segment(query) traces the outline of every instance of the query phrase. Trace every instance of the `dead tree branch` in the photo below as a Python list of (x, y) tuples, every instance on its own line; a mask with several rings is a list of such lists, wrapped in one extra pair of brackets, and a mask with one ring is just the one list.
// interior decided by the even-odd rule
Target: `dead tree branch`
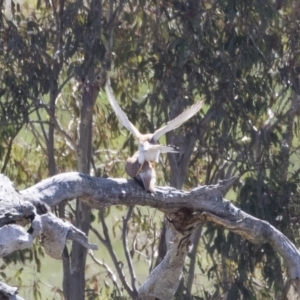
[[(43, 203), (47, 206), (53, 206), (58, 204), (62, 201), (71, 200), (77, 198), (98, 210), (110, 205), (123, 205), (130, 206), (137, 205), (154, 207), (165, 213), (172, 230), (172, 242), (168, 248), (167, 254), (163, 260), (151, 273), (148, 279), (138, 290), (138, 299), (170, 299), (175, 292), (178, 286), (186, 256), (189, 250), (194, 232), (199, 224), (205, 222), (212, 222), (238, 234), (253, 243), (270, 243), (283, 258), (287, 267), (287, 272), (291, 280), (297, 281), (300, 277), (300, 253), (294, 245), (280, 232), (266, 221), (260, 220), (244, 212), (222, 197), (237, 178), (221, 182), (216, 185), (198, 187), (189, 192), (181, 191), (167, 187), (158, 187), (155, 194), (148, 194), (134, 182), (123, 179), (110, 179), (98, 178), (75, 172), (58, 175), (48, 178), (33, 186), (20, 192), (21, 199), (31, 203)], [(48, 214), (41, 215), (42, 221)]]

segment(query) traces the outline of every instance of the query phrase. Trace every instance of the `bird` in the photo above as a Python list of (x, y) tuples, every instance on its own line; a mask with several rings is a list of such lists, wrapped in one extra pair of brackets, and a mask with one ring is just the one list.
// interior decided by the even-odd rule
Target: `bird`
[(138, 154), (139, 156), (138, 150), (134, 155), (126, 160), (125, 165), (125, 172), (142, 186), (147, 192), (151, 193), (155, 193), (156, 173), (155, 169), (150, 161), (145, 161), (142, 166), (138, 160)]
[[(158, 129), (153, 133), (142, 134), (130, 121), (125, 113), (121, 108), (117, 102), (114, 95), (110, 85), (110, 80), (108, 79), (105, 85), (105, 90), (109, 101), (115, 113), (122, 125), (126, 128), (137, 138), (138, 142), (138, 152), (137, 157), (140, 167), (139, 172), (143, 167), (144, 162), (151, 162), (156, 163), (159, 161), (159, 157), (160, 153), (178, 153), (178, 149), (173, 146), (167, 146), (158, 144), (158, 139), (164, 134), (179, 127), (185, 122), (193, 116), (202, 108), (204, 104), (204, 100), (198, 102), (191, 106), (183, 112), (178, 116), (169, 122), (164, 126)], [(154, 165), (150, 166), (154, 168)]]

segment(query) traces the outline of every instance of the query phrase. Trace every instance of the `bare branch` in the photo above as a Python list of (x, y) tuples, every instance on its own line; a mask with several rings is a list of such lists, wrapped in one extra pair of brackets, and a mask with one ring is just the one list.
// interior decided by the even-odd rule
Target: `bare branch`
[[(24, 198), (44, 202), (51, 206), (56, 205), (64, 200), (79, 197), (85, 202), (94, 207), (100, 209), (106, 206), (113, 205), (123, 205), (130, 206), (134, 205), (149, 206), (156, 208), (163, 212), (167, 213), (168, 219), (172, 214), (184, 209), (192, 213), (191, 216), (193, 222), (188, 225), (193, 227), (205, 220), (224, 226), (228, 229), (240, 235), (244, 238), (254, 243), (270, 243), (274, 248), (283, 258), (288, 268), (288, 274), (293, 279), (300, 278), (300, 253), (292, 243), (282, 234), (267, 222), (255, 218), (247, 214), (222, 197), (223, 195), (234, 182), (236, 178), (224, 181), (216, 185), (204, 186), (199, 187), (189, 192), (180, 191), (173, 188), (165, 187), (159, 187), (154, 195), (147, 193), (142, 189), (133, 181), (128, 181), (124, 179), (111, 179), (97, 178), (84, 174), (74, 172), (61, 174), (42, 181), (34, 186), (21, 192)], [(173, 224), (177, 220), (173, 218)]]
[[(36, 109), (36, 113), (39, 121), (40, 122), (40, 126), (42, 131), (45, 142), (45, 144), (47, 144), (49, 140), (48, 141), (48, 136), (45, 129), (44, 125), (44, 121), (43, 123), (39, 110), (40, 109)], [(36, 106), (37, 108), (40, 104), (41, 103), (37, 104), (36, 102)]]
[[(35, 127), (31, 121), (29, 124), (29, 125), (31, 129), (31, 131), (33, 135), (35, 138), (35, 139), (38, 143), (45, 155), (47, 155), (47, 149), (45, 149), (45, 148), (41, 142), (43, 139), (41, 137), (41, 133), (37, 131), (36, 131)], [(44, 134), (43, 133), (44, 137), (45, 143), (47, 143), (47, 136)], [(41, 122), (40, 125), (42, 129), (43, 127), (42, 123)], [(44, 132), (43, 129), (42, 132)]]
[(105, 245), (109, 253), (112, 260), (117, 271), (122, 284), (127, 292), (133, 299), (136, 297), (136, 293), (129, 285), (124, 274), (122, 269), (123, 269), (115, 253), (109, 236), (108, 229), (106, 225), (103, 213), (101, 210), (100, 215), (101, 223), (103, 228), (103, 232), (105, 241), (104, 245)]
[(187, 254), (188, 254), (191, 243), (191, 236), (192, 232), (195, 228), (192, 226), (193, 219), (189, 213), (183, 211), (173, 215), (169, 220), (172, 234), (171, 243), (168, 251), (161, 263), (153, 270), (148, 278), (138, 291), (138, 299), (148, 300), (161, 299), (170, 299), (175, 293), (179, 284), (183, 266)]
[(94, 227), (90, 226), (90, 227), (89, 229), (94, 233), (101, 243), (105, 245), (105, 247), (107, 247), (107, 243), (106, 241)]
[[(217, 215), (221, 215), (226, 214), (227, 207), (231, 203), (222, 200), (222, 196), (227, 190), (238, 178), (232, 178), (226, 181), (223, 181), (216, 185), (204, 186), (198, 187), (189, 192), (181, 191), (168, 187), (157, 187), (155, 195), (147, 193), (132, 180), (127, 180), (123, 178), (112, 179), (100, 178), (90, 176), (86, 174), (75, 172), (69, 172), (57, 175), (44, 180), (37, 184), (20, 192), (27, 201), (41, 201), (52, 207), (64, 200), (71, 200), (80, 197), (82, 201), (87, 203), (94, 208), (101, 209), (110, 205), (140, 205), (153, 207), (167, 213), (174, 212), (183, 207), (193, 209), (197, 209), (207, 211), (218, 212)], [(236, 207), (232, 206), (233, 211), (239, 211)]]
[(193, 281), (194, 283), (195, 269), (196, 263), (196, 259), (198, 248), (198, 246), (202, 231), (202, 226), (200, 225), (195, 232), (192, 238), (193, 244), (192, 248), (189, 255), (190, 259), (190, 266), (188, 271), (187, 284), (186, 283), (187, 288), (187, 292), (189, 296), (191, 296)]
[(122, 284), (131, 297), (134, 298), (137, 293), (136, 288), (132, 289), (128, 284), (122, 269), (122, 265), (118, 259), (113, 249), (113, 247), (108, 233), (108, 229), (105, 222), (104, 217), (102, 212), (100, 212), (100, 216), (103, 229), (104, 237), (102, 237), (98, 231), (90, 225), (90, 229), (96, 236), (107, 249), (109, 253)]
[(8, 142), (6, 154), (4, 159), (3, 160), (3, 164), (0, 172), (3, 173), (5, 172), (7, 165), (9, 161), (12, 148), (13, 142), (15, 138), (21, 129), (22, 127), (22, 125), (19, 125), (16, 130), (14, 135), (10, 137), (9, 144)]
[(134, 293), (137, 293), (135, 282), (136, 282), (136, 276), (133, 267), (129, 249), (128, 244), (127, 235), (128, 225), (128, 221), (130, 220), (132, 213), (133, 210), (133, 206), (130, 206), (128, 211), (127, 214), (126, 218), (123, 218), (122, 240), (126, 259), (128, 265), (131, 278), (131, 283)]
[(84, 247), (88, 249), (94, 250), (98, 250), (98, 246), (94, 244), (90, 244), (86, 235), (81, 231), (75, 227), (71, 226), (69, 230), (66, 238), (77, 242), (83, 246)]
[(17, 295), (18, 292), (16, 287), (11, 287), (1, 282), (0, 283), (0, 299), (15, 300), (25, 300)]
[(229, 230), (236, 233), (240, 235), (244, 238), (256, 244), (263, 243), (270, 243), (274, 248), (283, 258), (287, 264), (289, 276), (293, 279), (300, 279), (300, 262), (299, 257), (300, 253), (293, 243), (285, 236), (273, 226), (267, 222), (258, 219), (244, 213), (243, 214), (243, 218), (239, 220), (231, 221), (205, 212), (201, 214), (200, 218), (207, 221), (210, 221), (223, 226)]
[(72, 137), (67, 134), (66, 131), (63, 130), (58, 121), (57, 118), (53, 117), (49, 107), (40, 99), (36, 98), (37, 99), (32, 99), (38, 102), (42, 108), (44, 108), (48, 114), (50, 118), (52, 123), (54, 124), (55, 128), (61, 136), (65, 139), (67, 143), (73, 151), (76, 151), (77, 147), (76, 143), (73, 141)]
[(38, 217), (33, 221), (31, 226), (33, 230), (32, 233), (28, 233), (23, 227), (15, 224), (11, 224), (0, 228), (0, 257), (3, 257), (15, 251), (25, 249), (31, 247), (33, 243), (35, 237), (41, 233), (41, 223)]
[(117, 279), (115, 275), (109, 266), (103, 262), (99, 261), (94, 255), (92, 250), (89, 250), (88, 253), (94, 262), (98, 265), (104, 268), (105, 269), (107, 273), (109, 278), (112, 280), (113, 284), (118, 292), (118, 293), (120, 296), (122, 295), (120, 287), (118, 284)]

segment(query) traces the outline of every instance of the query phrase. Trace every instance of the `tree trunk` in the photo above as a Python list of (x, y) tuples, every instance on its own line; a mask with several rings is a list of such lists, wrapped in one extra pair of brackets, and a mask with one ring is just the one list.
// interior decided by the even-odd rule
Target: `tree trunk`
[[(82, 97), (81, 118), (79, 128), (79, 143), (77, 152), (78, 164), (78, 171), (88, 174), (90, 173), (90, 169), (92, 144), (92, 123), (93, 109), (99, 90), (99, 86), (96, 80), (87, 78), (83, 86)], [(71, 256), (69, 296), (69, 300), (75, 299), (82, 300), (84, 299), (85, 285), (85, 267), (87, 250), (81, 245), (79, 243), (73, 242)], [(88, 235), (91, 217), (91, 207), (83, 203), (77, 199), (76, 204), (76, 227)]]

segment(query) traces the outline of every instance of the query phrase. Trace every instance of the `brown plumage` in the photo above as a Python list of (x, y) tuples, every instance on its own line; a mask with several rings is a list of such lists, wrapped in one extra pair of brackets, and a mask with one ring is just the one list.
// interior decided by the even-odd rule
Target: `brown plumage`
[(140, 183), (144, 188), (147, 192), (154, 193), (155, 191), (156, 173), (154, 168), (150, 161), (146, 161), (142, 164), (139, 163), (138, 158), (139, 153), (137, 151), (132, 157), (128, 158), (125, 164), (125, 172), (131, 177)]

